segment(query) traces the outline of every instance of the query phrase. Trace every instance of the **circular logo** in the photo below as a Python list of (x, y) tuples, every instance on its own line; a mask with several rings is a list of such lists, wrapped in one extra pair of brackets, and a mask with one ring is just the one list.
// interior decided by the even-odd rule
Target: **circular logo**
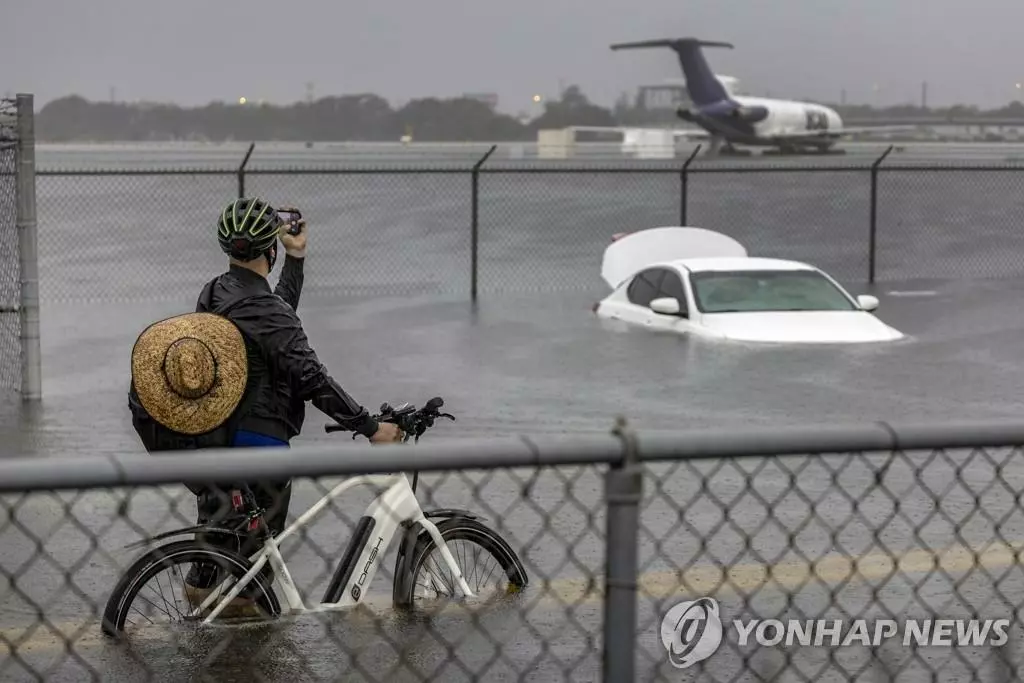
[(668, 653), (670, 663), (677, 668), (687, 668), (711, 656), (721, 644), (723, 633), (717, 602), (710, 598), (701, 598), (694, 601), (687, 601), (679, 603), (670, 609), (664, 617), (661, 626), (661, 636), (662, 642)]

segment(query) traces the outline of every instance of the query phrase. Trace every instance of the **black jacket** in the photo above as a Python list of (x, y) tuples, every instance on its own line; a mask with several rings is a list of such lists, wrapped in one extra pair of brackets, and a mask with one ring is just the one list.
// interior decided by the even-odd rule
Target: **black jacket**
[(352, 431), (371, 437), (378, 425), (363, 407), (347, 394), (329, 374), (309, 344), (296, 312), (303, 283), (303, 259), (286, 256), (279, 282), (273, 293), (265, 277), (239, 266), (231, 265), (229, 270), (207, 284), (200, 295), (196, 310), (217, 312), (219, 305), (230, 300), (237, 301), (223, 314), (240, 329), (246, 341), (249, 369), (249, 382), (245, 406), (237, 428), (255, 432), (286, 441), (299, 434), (304, 420), (304, 401), (311, 401), (316, 408)]

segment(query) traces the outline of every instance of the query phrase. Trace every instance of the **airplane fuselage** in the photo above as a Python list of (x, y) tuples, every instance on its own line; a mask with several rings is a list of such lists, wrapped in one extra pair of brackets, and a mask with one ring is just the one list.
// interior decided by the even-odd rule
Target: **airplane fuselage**
[(768, 112), (768, 118), (755, 124), (757, 137), (770, 140), (778, 135), (788, 135), (805, 132), (809, 134), (808, 140), (820, 144), (822, 134), (828, 131), (840, 131), (844, 126), (839, 114), (833, 109), (819, 104), (788, 100), (762, 98), (742, 96), (734, 96), (734, 100), (746, 107), (763, 106)]
[(815, 103), (748, 96), (733, 95), (727, 100), (681, 111), (680, 118), (699, 125), (712, 135), (733, 143), (755, 146), (812, 146), (824, 148), (835, 143), (836, 137), (827, 134), (831, 131), (840, 131), (843, 126), (842, 119), (834, 109)]

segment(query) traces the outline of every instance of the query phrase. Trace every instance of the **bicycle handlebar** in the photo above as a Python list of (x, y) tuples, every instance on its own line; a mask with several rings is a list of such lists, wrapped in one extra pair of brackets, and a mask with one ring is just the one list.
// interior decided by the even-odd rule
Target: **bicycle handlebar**
[[(405, 403), (395, 408), (384, 402), (380, 408), (380, 413), (372, 416), (379, 422), (391, 422), (396, 424), (406, 436), (402, 440), (406, 441), (411, 437), (418, 441), (419, 437), (428, 429), (432, 427), (437, 418), (445, 418), (455, 421), (455, 416), (438, 410), (445, 404), (441, 397), (432, 397), (422, 408), (416, 409), (411, 403)], [(325, 432), (348, 431), (342, 425), (335, 423), (325, 425)], [(353, 433), (353, 440), (358, 435)]]

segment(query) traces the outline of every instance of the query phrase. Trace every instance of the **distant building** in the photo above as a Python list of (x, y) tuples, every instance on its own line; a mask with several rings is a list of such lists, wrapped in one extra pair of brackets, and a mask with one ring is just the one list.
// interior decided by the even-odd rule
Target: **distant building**
[(496, 109), (498, 102), (498, 97), (497, 93), (464, 93), (462, 97), (468, 99), (479, 101), (484, 103), (492, 110)]
[(662, 83), (642, 85), (637, 88), (628, 122), (632, 125), (665, 126), (676, 126), (680, 123), (675, 111), (681, 106), (687, 107), (692, 104), (687, 90), (683, 81), (666, 81)]
[[(636, 107), (658, 112), (660, 110), (670, 110), (674, 112), (679, 106), (692, 106), (692, 101), (689, 95), (684, 79), (667, 79), (661, 83), (657, 84), (642, 85), (638, 87)], [(736, 77), (720, 74), (715, 74), (716, 79), (720, 82), (728, 93), (732, 95), (742, 95), (747, 94), (741, 89), (739, 81)]]
[(672, 81), (654, 85), (642, 85), (638, 88), (636, 106), (643, 109), (655, 111), (662, 110), (670, 110), (674, 112), (679, 105), (688, 105), (691, 101), (684, 83)]

